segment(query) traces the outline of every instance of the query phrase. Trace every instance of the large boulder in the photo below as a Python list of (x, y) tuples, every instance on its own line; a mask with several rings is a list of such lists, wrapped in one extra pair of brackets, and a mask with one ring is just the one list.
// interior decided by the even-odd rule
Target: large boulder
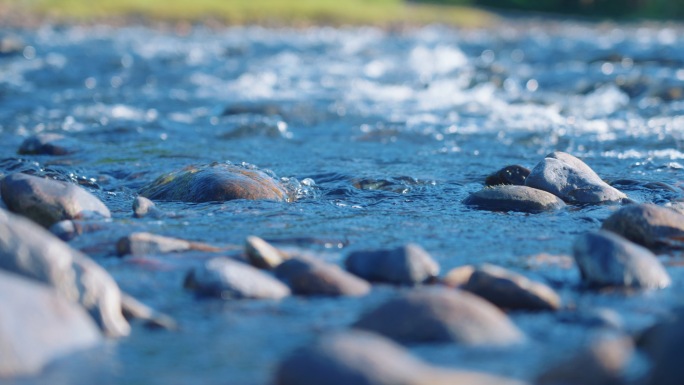
[(435, 279), (439, 273), (439, 265), (423, 248), (414, 244), (409, 244), (394, 249), (386, 250), (360, 251), (350, 253), (345, 262), (346, 268), (352, 273), (369, 281), (375, 281), (403, 285), (415, 285)]
[(37, 282), (20, 276), (0, 270), (0, 333), (0, 378), (7, 377), (36, 374), (47, 364), (56, 359), (77, 351), (91, 347), (101, 342), (102, 338), (97, 326), (81, 306), (65, 299), (53, 289)]
[(633, 204), (622, 207), (610, 216), (603, 222), (602, 229), (610, 231), (622, 236), (631, 241), (653, 250), (669, 247), (684, 248), (684, 215), (671, 209), (650, 204)]
[(107, 335), (117, 337), (128, 335), (130, 331), (130, 326), (123, 316), (121, 308), (121, 292), (113, 278), (101, 267), (85, 255), (75, 250), (39, 226), (22, 217), (0, 210), (0, 269), (26, 277), (50, 286), (66, 299), (81, 304), (89, 313)]
[(279, 265), (275, 270), (276, 277), (288, 284), (293, 293), (303, 295), (344, 296), (362, 296), (368, 294), (371, 289), (370, 284), (357, 276), (351, 274), (335, 265), (329, 264), (322, 261), (311, 258), (296, 257), (287, 260)]
[(511, 211), (533, 213), (558, 210), (565, 207), (565, 203), (559, 198), (551, 193), (526, 186), (510, 185), (500, 185), (486, 188), (485, 188), (468, 196), (463, 202), (465, 204), (481, 210), (496, 211)]
[(604, 182), (592, 169), (579, 159), (569, 154), (562, 152), (553, 152), (537, 165), (526, 179), (525, 184), (530, 187), (549, 192), (559, 197), (568, 203), (583, 204), (589, 203), (593, 204), (611, 202), (620, 202), (627, 198), (625, 194)]
[(97, 217), (109, 218), (111, 215), (109, 209), (96, 197), (77, 185), (60, 181), (19, 173), (8, 175), (1, 182), (2, 197), (9, 210), (27, 217), (47, 228), (61, 220)]
[(200, 167), (188, 167), (182, 170), (170, 173), (162, 176), (140, 190), (140, 195), (155, 200), (194, 202), (225, 201), (239, 199), (285, 201), (289, 200), (288, 192), (283, 185), (267, 174), (257, 169), (221, 163), (214, 163), (209, 165)]

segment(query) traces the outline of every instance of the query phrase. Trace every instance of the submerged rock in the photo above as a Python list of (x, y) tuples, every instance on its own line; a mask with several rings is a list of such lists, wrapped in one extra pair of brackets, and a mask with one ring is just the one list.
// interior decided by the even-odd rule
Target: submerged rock
[(343, 270), (335, 265), (328, 264), (324, 262), (310, 258), (296, 257), (287, 260), (278, 266), (275, 270), (275, 276), (288, 284), (293, 293), (303, 295), (349, 296), (362, 296), (370, 293), (371, 287), (369, 283)]
[(534, 213), (557, 210), (565, 207), (565, 203), (558, 197), (548, 192), (525, 186), (505, 185), (500, 185), (483, 189), (468, 196), (462, 203), (482, 210), (497, 211), (512, 211)]
[(355, 328), (376, 332), (398, 341), (410, 343), (433, 342), (453, 342), (469, 345), (509, 345), (522, 342), (525, 338), (523, 334), (502, 311), (482, 298), (463, 291), (445, 288), (441, 289), (419, 290), (408, 293), (398, 298), (390, 300), (364, 315), (354, 324)]
[(42, 133), (30, 137), (24, 140), (20, 146), (18, 153), (21, 155), (52, 155), (56, 156), (61, 155), (66, 155), (74, 153), (78, 151), (78, 144), (74, 140), (59, 134), (51, 133)]
[(144, 232), (136, 232), (128, 235), (119, 239), (116, 246), (118, 255), (123, 256), (127, 255), (140, 256), (178, 252), (193, 250), (214, 252), (219, 250), (219, 249), (206, 244), (187, 241), (182, 239), (172, 238)]
[(280, 299), (290, 295), (290, 289), (284, 284), (272, 276), (249, 265), (222, 257), (209, 260), (200, 267), (190, 271), (185, 280), (185, 287), (196, 292), (201, 295), (217, 297), (225, 299), (242, 299), (246, 298), (261, 299)]
[(93, 222), (73, 220), (62, 220), (49, 227), (49, 231), (63, 241), (69, 241), (85, 233), (89, 233), (101, 230), (106, 228), (105, 224), (98, 222)]
[(628, 196), (604, 182), (592, 169), (579, 159), (569, 154), (562, 152), (554, 152), (550, 154), (535, 167), (527, 178), (525, 184), (530, 187), (549, 192), (561, 198), (566, 202), (579, 204), (586, 203), (620, 202)]
[(213, 163), (213, 164), (201, 167), (188, 167), (180, 171), (173, 172), (158, 178), (153, 182), (140, 190), (140, 195), (153, 200), (162, 200), (192, 202), (227, 201), (236, 199), (289, 201), (288, 191), (280, 183), (262, 171), (228, 164)]
[(73, 184), (20, 173), (15, 173), (5, 177), (1, 182), (2, 197), (9, 210), (29, 218), (45, 227), (49, 227), (62, 220), (101, 217), (107, 218), (111, 216), (109, 209), (95, 196), (78, 186)]
[(589, 285), (599, 287), (610, 286), (640, 288), (665, 288), (671, 284), (671, 280), (668, 274), (656, 256), (647, 249), (633, 243), (613, 233), (605, 231), (597, 231), (583, 234), (575, 241), (573, 253), (583, 281)]
[(311, 345), (294, 351), (281, 362), (276, 370), (275, 381), (277, 385), (438, 385), (468, 384), (466, 385), (524, 385), (519, 381), (482, 373), (453, 370), (431, 366), (415, 357), (402, 347), (376, 334), (358, 331), (349, 331), (324, 336)]
[(346, 268), (352, 273), (369, 281), (375, 281), (403, 285), (414, 285), (430, 281), (436, 278), (439, 273), (439, 264), (421, 247), (414, 244), (408, 244), (404, 246), (389, 250), (359, 251), (350, 253), (345, 262)]
[(525, 167), (518, 165), (509, 165), (493, 173), (486, 177), (485, 183), (487, 186), (504, 185), (518, 185), (523, 186), (527, 177), (529, 176), (530, 170)]
[(140, 196), (135, 198), (132, 206), (133, 212), (133, 216), (136, 218), (140, 218), (149, 217), (153, 218), (158, 219), (166, 217), (166, 214), (157, 208), (154, 202), (144, 197)]
[(247, 258), (252, 265), (258, 268), (272, 270), (291, 257), (288, 254), (276, 248), (261, 238), (254, 236), (248, 236), (245, 242), (245, 251)]
[(651, 204), (633, 204), (620, 208), (603, 222), (602, 229), (607, 230), (622, 236), (631, 241), (651, 249), (659, 249), (665, 247), (684, 247), (684, 215), (668, 208), (658, 206)]
[(101, 334), (93, 321), (81, 306), (65, 299), (52, 288), (15, 274), (0, 270), (0, 333), (0, 378), (7, 377), (36, 374), (49, 362), (74, 352), (94, 346), (103, 341)]

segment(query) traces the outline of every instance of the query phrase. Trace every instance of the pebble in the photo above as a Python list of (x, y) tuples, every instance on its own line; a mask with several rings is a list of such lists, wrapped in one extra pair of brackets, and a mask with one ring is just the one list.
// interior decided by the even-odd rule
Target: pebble
[(558, 210), (565, 207), (565, 203), (559, 198), (551, 193), (526, 186), (508, 185), (499, 185), (485, 188), (468, 196), (463, 203), (481, 210), (496, 211), (501, 211), (505, 212), (510, 211), (533, 213)]
[(527, 177), (529, 176), (530, 172), (528, 168), (518, 165), (509, 165), (487, 176), (484, 183), (488, 186), (503, 185), (518, 185), (523, 186)]
[(360, 251), (350, 253), (345, 262), (347, 270), (356, 275), (366, 280), (371, 281), (383, 282), (401, 285), (414, 285), (432, 281), (438, 276), (440, 268), (437, 262), (421, 247), (415, 244), (409, 244), (397, 248), (388, 250)]
[(305, 295), (346, 296), (362, 296), (368, 294), (371, 289), (371, 285), (367, 282), (351, 274), (335, 265), (330, 264), (312, 258), (294, 257), (280, 264), (275, 270), (276, 277), (288, 284), (294, 294)]
[(258, 268), (269, 270), (273, 270), (290, 257), (287, 253), (273, 246), (261, 238), (254, 236), (250, 236), (246, 238), (245, 245), (245, 253), (250, 264)]
[(162, 211), (157, 208), (156, 204), (149, 199), (141, 196), (135, 198), (132, 206), (133, 212), (133, 216), (136, 218), (143, 218), (147, 217), (156, 219), (160, 219), (168, 216)]
[(580, 270), (582, 280), (590, 286), (601, 287), (610, 286), (640, 288), (665, 288), (671, 284), (671, 279), (660, 262), (652, 252), (613, 233), (602, 230), (584, 234), (578, 237), (574, 245), (573, 255)]
[(415, 290), (387, 302), (365, 314), (354, 324), (355, 328), (376, 332), (400, 342), (412, 343), (433, 342), (454, 342), (466, 345), (504, 346), (519, 343), (525, 340), (525, 336), (501, 310), (480, 297), (457, 289), (439, 288)]
[(116, 246), (118, 255), (123, 256), (127, 255), (140, 256), (188, 251), (189, 250), (208, 251), (212, 252), (219, 251), (219, 249), (209, 245), (201, 243), (192, 242), (185, 240), (169, 237), (143, 232), (135, 232), (119, 239)]
[(668, 247), (684, 248), (684, 215), (671, 209), (650, 204), (633, 204), (622, 207), (611, 215), (603, 222), (602, 229), (615, 233), (631, 241), (653, 250), (657, 250)]
[(62, 220), (92, 218), (110, 218), (111, 214), (108, 208), (96, 197), (82, 188), (74, 184), (34, 176), (20, 173), (5, 176), (1, 183), (2, 197), (9, 210), (27, 217), (47, 228)]
[(43, 133), (35, 135), (29, 137), (22, 142), (18, 151), (19, 155), (49, 155), (56, 156), (73, 154), (78, 151), (78, 144), (74, 140), (59, 134), (53, 133)]

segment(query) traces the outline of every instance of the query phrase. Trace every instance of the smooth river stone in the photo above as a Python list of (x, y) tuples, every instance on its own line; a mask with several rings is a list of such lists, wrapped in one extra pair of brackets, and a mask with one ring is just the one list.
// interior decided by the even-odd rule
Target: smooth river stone
[(0, 270), (0, 333), (0, 378), (35, 374), (41, 371), (44, 366), (54, 360), (74, 352), (94, 346), (102, 342), (102, 336), (97, 326), (82, 307), (65, 299), (52, 288), (15, 274)]
[(284, 284), (270, 275), (249, 265), (223, 257), (210, 259), (201, 266), (190, 271), (185, 280), (185, 287), (201, 295), (229, 299), (280, 299), (290, 295), (290, 289)]
[(158, 219), (166, 217), (166, 214), (157, 208), (155, 203), (149, 199), (141, 196), (139, 196), (134, 199), (132, 206), (133, 212), (133, 216), (136, 218), (143, 218), (148, 217)]
[(400, 342), (411, 343), (436, 342), (454, 342), (466, 345), (503, 346), (522, 342), (526, 339), (523, 334), (502, 311), (487, 301), (475, 295), (457, 289), (434, 288), (430, 289), (415, 290), (383, 304), (362, 316), (353, 326), (356, 328), (375, 332)]
[(189, 167), (160, 177), (140, 190), (140, 195), (155, 200), (194, 202), (225, 201), (239, 199), (285, 201), (289, 200), (287, 191), (280, 183), (262, 171), (228, 164), (215, 163), (210, 165), (199, 167)]
[(100, 217), (107, 218), (111, 217), (109, 209), (96, 197), (82, 188), (74, 184), (34, 176), (20, 173), (15, 173), (5, 177), (1, 182), (2, 197), (9, 210), (27, 217), (47, 228), (62, 220)]
[(515, 211), (520, 212), (535, 213), (558, 210), (565, 207), (565, 203), (558, 197), (548, 192), (525, 186), (509, 185), (497, 185), (499, 186), (488, 187), (472, 194), (465, 199), (463, 203), (481, 210), (496, 211)]
[(250, 264), (258, 268), (269, 270), (273, 270), (285, 261), (291, 257), (285, 252), (276, 248), (261, 238), (254, 236), (248, 236), (245, 241), (245, 253)]
[(414, 285), (430, 281), (437, 277), (440, 269), (438, 263), (420, 246), (413, 244), (408, 244), (397, 248), (388, 250), (359, 251), (350, 253), (345, 262), (347, 270), (356, 275), (369, 281), (383, 282), (401, 285)]
[(305, 295), (340, 296), (362, 296), (370, 293), (371, 287), (369, 283), (351, 274), (335, 265), (329, 264), (312, 258), (294, 257), (280, 264), (274, 271), (277, 278), (288, 284), (294, 294)]
[(573, 253), (583, 281), (591, 286), (602, 287), (608, 286), (642, 288), (665, 288), (671, 284), (671, 280), (668, 274), (660, 262), (652, 252), (613, 233), (604, 230), (584, 234), (578, 237), (574, 245)]
[(653, 250), (657, 250), (665, 247), (674, 246), (680, 248), (684, 246), (684, 215), (671, 209), (650, 204), (635, 204), (622, 207), (610, 216), (603, 222), (602, 229), (607, 230), (622, 236), (631, 241)]
[(487, 186), (504, 185), (525, 185), (525, 181), (530, 172), (530, 170), (525, 167), (518, 165), (509, 165), (493, 173), (486, 177), (485, 183)]
[(535, 311), (556, 310), (560, 308), (561, 300), (557, 293), (545, 284), (533, 281), (524, 276), (494, 265), (486, 264), (475, 268), (467, 282), (461, 288), (485, 299), (502, 309)]
[(579, 159), (569, 154), (562, 152), (554, 152), (550, 154), (535, 167), (527, 178), (525, 184), (531, 187), (549, 192), (559, 197), (568, 203), (580, 204), (591, 203), (620, 202), (628, 196), (604, 182), (592, 169)]
[(51, 133), (42, 133), (29, 137), (22, 142), (18, 151), (19, 155), (51, 155), (55, 156), (72, 154), (78, 151), (78, 145), (76, 141), (59, 134)]
[(432, 366), (415, 357), (407, 350), (401, 346), (376, 334), (359, 331), (348, 331), (325, 335), (310, 345), (296, 350), (284, 359), (277, 367), (275, 377), (275, 384), (280, 385), (431, 385), (525, 385), (519, 381), (482, 373), (448, 369)]
[(135, 232), (119, 239), (116, 246), (118, 256), (124, 256), (126, 255), (141, 256), (179, 252), (191, 250), (214, 252), (219, 251), (219, 249), (210, 245), (201, 243), (193, 242), (181, 239), (169, 237), (143, 232)]
[(52, 287), (67, 300), (81, 304), (90, 314), (108, 336), (115, 337), (127, 336), (130, 332), (130, 326), (123, 316), (121, 308), (121, 292), (113, 278), (101, 267), (85, 255), (71, 247), (31, 221), (0, 209), (0, 269), (32, 279)]

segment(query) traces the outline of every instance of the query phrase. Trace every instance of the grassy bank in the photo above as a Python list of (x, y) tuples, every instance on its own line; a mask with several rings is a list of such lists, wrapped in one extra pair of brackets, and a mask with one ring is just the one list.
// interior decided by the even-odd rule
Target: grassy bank
[(1, 9), (12, 12), (53, 20), (69, 22), (92, 22), (114, 20), (186, 21), (197, 22), (209, 20), (229, 24), (240, 24), (255, 23), (279, 25), (331, 24), (336, 25), (351, 24), (355, 25), (368, 24), (385, 26), (407, 24), (445, 23), (462, 26), (480, 26), (490, 24), (495, 18), (492, 14), (471, 7), (418, 4), (408, 3), (401, 0), (201, 0), (5, 0), (0, 0)]

